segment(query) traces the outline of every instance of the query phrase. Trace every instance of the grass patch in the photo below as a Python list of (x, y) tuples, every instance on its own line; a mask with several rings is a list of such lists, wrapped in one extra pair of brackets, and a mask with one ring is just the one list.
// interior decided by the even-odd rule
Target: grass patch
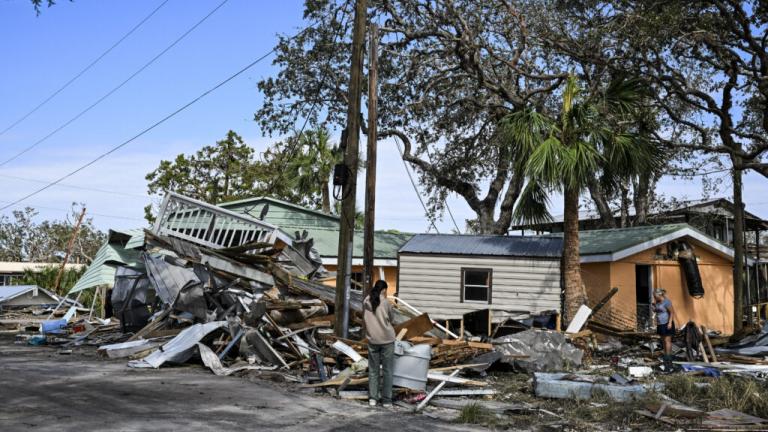
[(470, 403), (462, 408), (458, 416), (455, 421), (458, 423), (492, 426), (496, 424), (497, 420), (497, 416), (491, 411), (487, 409), (478, 403)]
[[(726, 408), (731, 409), (762, 418), (768, 418), (768, 387), (764, 386), (757, 380), (744, 377), (726, 375), (718, 379), (708, 380), (681, 374), (677, 374), (669, 377), (665, 382), (665, 394), (682, 403), (707, 411), (711, 411)], [(702, 381), (710, 384), (705, 386), (698, 386)]]

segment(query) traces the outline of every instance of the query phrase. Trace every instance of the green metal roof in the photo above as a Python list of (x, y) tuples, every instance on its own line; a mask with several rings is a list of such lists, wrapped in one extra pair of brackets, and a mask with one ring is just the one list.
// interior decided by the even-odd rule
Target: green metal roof
[(259, 217), (263, 208), (269, 204), (269, 209), (265, 218), (264, 222), (277, 226), (290, 233), (291, 229), (308, 229), (312, 227), (321, 227), (337, 229), (339, 224), (339, 216), (326, 214), (322, 212), (305, 208), (298, 205), (273, 198), (267, 197), (255, 197), (257, 198), (246, 199), (219, 204), (219, 206), (235, 212), (244, 214), (255, 218)]
[[(278, 227), (287, 234), (293, 236), (296, 231), (306, 230), (314, 240), (314, 246), (323, 257), (336, 257), (338, 253), (339, 217), (323, 213), (270, 197), (259, 197), (225, 203), (218, 205), (229, 210), (258, 218), (264, 206), (270, 205), (264, 221)], [(414, 235), (409, 233), (396, 233), (381, 231), (376, 231), (374, 238), (374, 252), (375, 258), (386, 259), (397, 259), (397, 251)], [(355, 232), (353, 257), (362, 258), (363, 232)]]
[[(678, 224), (654, 225), (636, 227), (579, 231), (580, 251), (580, 255), (591, 255), (608, 254), (624, 250), (636, 245), (688, 228), (693, 229), (692, 227), (683, 223)], [(550, 235), (562, 236), (562, 232)]]
[(137, 244), (139, 236), (143, 245), (143, 230), (126, 230), (122, 231), (110, 230), (107, 241), (98, 251), (95, 256), (93, 261), (81, 277), (68, 293), (68, 295), (99, 286), (104, 285), (112, 286), (114, 284), (115, 270), (114, 264), (120, 264), (135, 267), (139, 267), (143, 265), (139, 250), (125, 247), (129, 244)]
[[(414, 236), (408, 233), (397, 233), (378, 231), (374, 233), (374, 257), (381, 259), (397, 259), (397, 251)], [(314, 246), (322, 257), (337, 257), (338, 253), (339, 230), (320, 229), (307, 229), (310, 237), (314, 238)], [(363, 258), (363, 235), (362, 231), (356, 231), (353, 244), (353, 258)]]

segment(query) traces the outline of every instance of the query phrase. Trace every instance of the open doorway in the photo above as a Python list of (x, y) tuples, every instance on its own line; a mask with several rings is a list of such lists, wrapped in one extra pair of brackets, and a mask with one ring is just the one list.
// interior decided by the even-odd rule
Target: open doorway
[(651, 309), (652, 297), (652, 274), (650, 265), (635, 265), (636, 287), (636, 303), (637, 331), (645, 331), (653, 328)]

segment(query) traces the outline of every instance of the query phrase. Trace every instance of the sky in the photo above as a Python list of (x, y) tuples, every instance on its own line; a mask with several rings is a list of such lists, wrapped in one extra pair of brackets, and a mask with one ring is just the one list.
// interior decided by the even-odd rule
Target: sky
[[(302, 28), (303, 0), (229, 0), (180, 42), (100, 104), (28, 152), (0, 168), (0, 208), (76, 168), (156, 122), (272, 49), (278, 34), (292, 35)], [(144, 176), (165, 159), (170, 159), (181, 153), (191, 153), (224, 137), (231, 128), (260, 153), (279, 137), (265, 137), (252, 117), (262, 101), (257, 82), (278, 72), (268, 58), (155, 129), (69, 179), (19, 204), (16, 209), (29, 205), (39, 211), (38, 219), (64, 219), (72, 202), (84, 203), (96, 226), (102, 229), (144, 227), (143, 208), (149, 203)], [(164, 0), (60, 0), (37, 17), (29, 0), (0, 0), (0, 131), (16, 121), (67, 82), (161, 4)], [(54, 131), (117, 86), (218, 6), (223, 0), (169, 0), (153, 16), (98, 63), (39, 110), (0, 137), (0, 163)], [(383, 140), (378, 147), (376, 228), (425, 233), (430, 227), (393, 142)], [(748, 211), (768, 219), (768, 180), (756, 174), (745, 175), (744, 195)], [(694, 199), (701, 197), (700, 182), (666, 178), (660, 181), (657, 190), (667, 196)], [(474, 214), (462, 200), (454, 196), (447, 200), (461, 229)], [(436, 224), (440, 232), (448, 232), (454, 227), (448, 216)], [(551, 213), (562, 214), (561, 199), (553, 195)], [(363, 208), (363, 181), (359, 181), (358, 206)], [(8, 216), (13, 208), (1, 211)]]

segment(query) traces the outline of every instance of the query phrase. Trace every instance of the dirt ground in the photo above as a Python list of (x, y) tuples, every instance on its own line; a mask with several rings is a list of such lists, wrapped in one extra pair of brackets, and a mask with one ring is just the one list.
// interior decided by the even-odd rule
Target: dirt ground
[(69, 355), (61, 355), (56, 348), (16, 345), (10, 336), (0, 336), (0, 431), (86, 431), (99, 430), (122, 431), (149, 431), (182, 430), (186, 432), (219, 430), (348, 431), (417, 431), (428, 430), (465, 431), (477, 429), (409, 413), (403, 407), (390, 410), (371, 408), (360, 402), (337, 400), (329, 396), (315, 395), (311, 389), (303, 389), (294, 384), (278, 383), (258, 378), (219, 377), (196, 365), (149, 370), (127, 368), (125, 360), (107, 360), (98, 358), (93, 348), (79, 348)]

